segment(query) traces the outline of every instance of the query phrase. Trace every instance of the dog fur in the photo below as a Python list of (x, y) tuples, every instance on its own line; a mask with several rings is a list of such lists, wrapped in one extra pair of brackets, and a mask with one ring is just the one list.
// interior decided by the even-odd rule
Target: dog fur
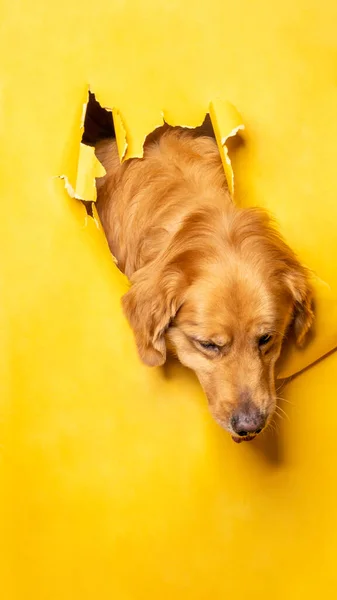
[(167, 350), (173, 352), (184, 365), (194, 370), (206, 394), (213, 417), (239, 441), (252, 438), (267, 425), (276, 406), (274, 369), (285, 337), (291, 328), (297, 344), (302, 344), (313, 323), (312, 294), (307, 273), (292, 251), (276, 231), (268, 215), (260, 209), (240, 209), (232, 203), (218, 149), (214, 138), (180, 128), (167, 127), (153, 135), (145, 146), (143, 159), (132, 159), (120, 164), (115, 140), (104, 140), (97, 145), (96, 154), (108, 174), (97, 181), (98, 196), (97, 208), (112, 253), (117, 259), (120, 268), (133, 284), (122, 300), (125, 313), (133, 330), (140, 357), (147, 365), (156, 366), (165, 364)]

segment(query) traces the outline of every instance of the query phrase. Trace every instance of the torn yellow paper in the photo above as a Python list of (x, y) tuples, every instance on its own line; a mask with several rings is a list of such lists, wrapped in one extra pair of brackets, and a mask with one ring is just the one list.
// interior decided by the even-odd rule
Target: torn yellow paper
[(85, 145), (81, 143), (80, 146), (79, 158), (77, 176), (75, 190), (75, 198), (87, 201), (96, 201), (96, 178), (105, 176), (105, 170), (95, 155), (94, 148)]
[[(234, 175), (226, 144), (227, 139), (236, 135), (238, 131), (244, 129), (241, 116), (236, 109), (230, 102), (217, 99), (210, 103), (210, 115), (212, 124), (222, 160), (230, 192), (233, 196), (234, 190)], [(75, 192), (75, 197), (84, 200), (96, 200), (95, 177), (103, 176), (105, 172), (103, 168), (97, 160), (92, 148), (82, 144), (80, 146), (77, 178)], [(166, 122), (172, 126), (178, 126), (191, 128), (198, 127), (202, 124), (203, 120), (194, 122), (193, 126), (187, 126), (183, 123), (171, 122), (165, 119), (164, 111), (161, 112), (161, 120), (154, 129), (148, 131), (144, 139), (141, 153), (135, 152), (130, 152), (130, 147), (125, 125), (119, 110), (114, 107), (112, 111), (116, 140), (120, 161), (131, 158), (141, 158), (143, 154), (144, 145), (147, 135), (151, 133), (155, 129), (162, 126)], [(82, 116), (82, 128), (84, 122), (85, 112)]]
[(117, 147), (118, 151), (121, 162), (124, 160), (128, 149), (128, 143), (127, 139), (126, 132), (120, 112), (114, 107), (112, 111)]
[(226, 144), (228, 138), (233, 137), (240, 131), (244, 129), (244, 124), (242, 123), (242, 119), (236, 108), (230, 102), (217, 99), (210, 103), (210, 115), (214, 131), (223, 163), (224, 168), (230, 192), (233, 196), (234, 192), (234, 175)]
[[(330, 348), (334, 346), (335, 332), (326, 326), (327, 320), (322, 315), (331, 314), (331, 290), (328, 286), (323, 289), (321, 280), (314, 278), (314, 284), (318, 316), (316, 322), (316, 335), (314, 341), (302, 350), (291, 346), (284, 354), (287, 360), (282, 360), (279, 376), (283, 378), (299, 372), (323, 356)], [(228, 153), (227, 140), (237, 134), (244, 129), (242, 118), (235, 106), (228, 101), (217, 98), (209, 103), (209, 113), (214, 132), (222, 159), (230, 193), (234, 195), (234, 175), (231, 162)], [(95, 178), (105, 174), (104, 170), (96, 158), (93, 148), (81, 144), (80, 149), (76, 186), (74, 190), (65, 176), (63, 176), (68, 194), (77, 199), (95, 201), (96, 197)], [(132, 146), (128, 141), (133, 139), (133, 131), (126, 126), (118, 109), (114, 107), (112, 111), (114, 126), (119, 154), (121, 162), (130, 158), (141, 158), (146, 137), (156, 128), (162, 126), (165, 122), (172, 126), (179, 126), (186, 127), (185, 123), (181, 124), (173, 115), (167, 116), (164, 111), (160, 111), (160, 118), (152, 119), (153, 129), (148, 131), (141, 146), (141, 152), (137, 151), (137, 145)], [(205, 117), (195, 113), (188, 128), (199, 127), (203, 122)], [(96, 223), (100, 223), (97, 215)], [(84, 120), (84, 114), (82, 120), (82, 127)]]

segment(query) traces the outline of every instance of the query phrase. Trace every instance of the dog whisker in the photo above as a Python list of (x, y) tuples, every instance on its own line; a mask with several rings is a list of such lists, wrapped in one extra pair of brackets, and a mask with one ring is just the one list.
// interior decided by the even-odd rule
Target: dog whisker
[(278, 431), (277, 426), (274, 419), (272, 419), (268, 424), (265, 430), (266, 433), (269, 428), (273, 433), (278, 434)]
[(276, 399), (277, 401), (281, 401), (285, 402), (290, 405), (293, 406), (295, 406), (295, 404), (289, 400), (283, 397), (277, 396)]

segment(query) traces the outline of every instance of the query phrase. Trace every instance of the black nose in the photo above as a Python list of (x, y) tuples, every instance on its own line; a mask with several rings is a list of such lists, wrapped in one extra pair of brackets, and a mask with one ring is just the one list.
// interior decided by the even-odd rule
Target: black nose
[(256, 407), (252, 405), (241, 410), (237, 410), (232, 417), (231, 422), (232, 428), (235, 433), (240, 437), (244, 437), (248, 435), (255, 435), (261, 432), (265, 424), (266, 418), (264, 414)]

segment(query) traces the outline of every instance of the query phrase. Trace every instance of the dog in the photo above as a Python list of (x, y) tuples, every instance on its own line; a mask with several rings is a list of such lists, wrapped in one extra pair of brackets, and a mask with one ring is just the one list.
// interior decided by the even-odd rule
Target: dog
[(115, 140), (103, 140), (96, 145), (96, 155), (106, 170), (106, 176), (97, 180), (97, 210), (112, 253), (132, 284), (122, 301), (125, 314), (133, 330), (140, 357), (149, 366), (163, 366), (168, 351), (174, 354), (181, 363), (195, 372), (207, 397), (210, 410), (215, 420), (230, 433), (235, 442), (249, 441), (266, 428), (276, 408), (275, 365), (286, 337), (291, 329), (296, 344), (302, 345), (314, 321), (313, 298), (308, 273), (279, 234), (267, 213), (257, 208), (240, 209), (232, 202), (216, 141), (208, 135), (197, 135), (191, 130), (167, 126), (148, 139), (142, 159), (129, 159), (121, 165)]

